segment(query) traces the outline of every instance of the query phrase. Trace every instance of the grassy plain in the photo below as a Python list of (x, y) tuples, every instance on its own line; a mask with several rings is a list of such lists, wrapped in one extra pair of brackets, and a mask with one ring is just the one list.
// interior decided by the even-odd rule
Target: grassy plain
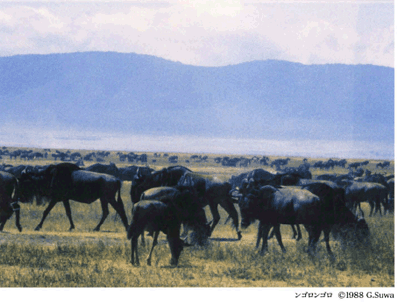
[[(98, 233), (92, 231), (100, 219), (102, 211), (98, 200), (89, 206), (71, 201), (72, 215), (76, 229), (69, 233), (69, 224), (62, 203), (57, 204), (47, 218), (41, 231), (33, 231), (41, 218), (45, 207), (27, 204), (21, 205), (21, 222), (23, 229), (22, 233), (17, 232), (13, 216), (0, 235), (0, 287), (7, 287), (394, 287), (394, 215), (368, 217), (369, 207), (363, 206), (372, 235), (372, 244), (362, 249), (350, 247), (343, 250), (337, 241), (332, 241), (331, 245), (336, 257), (335, 261), (331, 261), (327, 254), (324, 243), (319, 241), (317, 255), (312, 259), (304, 250), (307, 245), (307, 233), (303, 232), (304, 239), (298, 242), (290, 239), (292, 235), (290, 226), (282, 226), (282, 237), (288, 253), (282, 254), (275, 238), (269, 241), (269, 253), (261, 257), (255, 249), (256, 224), (242, 231), (243, 238), (240, 242), (236, 240), (236, 234), (230, 224), (223, 224), (228, 215), (221, 208), (220, 213), (222, 218), (207, 245), (203, 247), (187, 247), (183, 250), (178, 267), (173, 268), (169, 266), (170, 253), (164, 235), (160, 235), (160, 243), (155, 249), (152, 259), (152, 266), (147, 266), (145, 261), (151, 242), (148, 236), (146, 247), (139, 245), (141, 267), (135, 267), (130, 264), (130, 243), (127, 239), (123, 225), (113, 209)], [(226, 181), (232, 176), (263, 166), (255, 165), (240, 168), (224, 167), (214, 162), (215, 155), (209, 155), (208, 162), (193, 162), (190, 158), (191, 154), (178, 154), (180, 164), (188, 167), (195, 171), (212, 174)], [(131, 201), (129, 196), (130, 182), (123, 182), (122, 197), (129, 220), (131, 219)], [(41, 165), (55, 162), (51, 160), (22, 161), (3, 158), (3, 162), (14, 165), (22, 164)], [(156, 169), (171, 165), (166, 158), (156, 158), (156, 162), (152, 162), (153, 157), (149, 156), (148, 165)], [(374, 172), (394, 173), (393, 166), (385, 170), (376, 169), (376, 164), (382, 161), (371, 161), (366, 168)], [(119, 167), (131, 165), (120, 161), (113, 151), (106, 161), (112, 161)], [(297, 166), (302, 163), (303, 158), (293, 158), (288, 166)], [(346, 169), (338, 168), (326, 173), (348, 173)], [(326, 172), (311, 169), (314, 176)], [(307, 159), (310, 163), (326, 159)], [(86, 166), (94, 164), (86, 161)], [(211, 217), (207, 208), (207, 214)]]

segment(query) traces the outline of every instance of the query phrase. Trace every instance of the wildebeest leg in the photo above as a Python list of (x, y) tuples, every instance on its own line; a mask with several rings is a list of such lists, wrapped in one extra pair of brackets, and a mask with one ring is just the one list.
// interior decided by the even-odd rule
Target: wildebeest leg
[(52, 209), (55, 205), (58, 202), (54, 200), (51, 200), (49, 203), (49, 204), (45, 210), (44, 209), (43, 216), (40, 222), (35, 229), (37, 231), (41, 229), (44, 221), (47, 216)]
[(273, 228), (269, 236), (268, 235), (268, 239), (269, 239), (273, 238), (275, 234), (274, 230)]
[[(20, 206), (17, 202), (13, 202), (12, 204), (11, 202), (11, 207), (13, 211), (14, 213), (15, 211), (15, 224), (19, 231), (20, 233), (22, 230), (22, 228), (20, 224)], [(0, 230), (1, 232), (4, 226), (6, 221), (4, 221), (4, 223), (0, 226)]]
[(381, 200), (379, 198), (378, 196), (375, 202), (375, 215), (376, 215), (378, 211), (380, 214), (380, 216), (382, 216), (381, 207)]
[[(296, 240), (298, 241), (302, 239), (302, 235), (299, 224), (296, 224), (297, 232), (297, 236)], [(292, 227), (293, 228), (294, 228), (293, 224)]]
[(213, 219), (212, 224), (210, 230), (210, 235), (211, 235), (215, 227), (218, 223), (220, 219), (220, 215), (217, 208), (218, 204), (213, 202), (208, 202)]
[(291, 226), (293, 234), (292, 239), (295, 239), (297, 235), (298, 235), (296, 230), (294, 224), (291, 224)]
[(262, 235), (263, 243), (262, 241), (262, 246), (260, 252), (261, 255), (265, 255), (263, 254), (268, 251), (268, 234), (271, 227), (272, 226), (267, 224), (261, 223), (262, 227), (261, 233)]
[(141, 243), (144, 247), (146, 245), (145, 240), (145, 232), (142, 232), (141, 235)]
[[(138, 248), (138, 236), (136, 235), (131, 238), (131, 263), (138, 266), (139, 265)], [(134, 255), (135, 253), (135, 257), (136, 261), (134, 261)]]
[(242, 237), (241, 232), (239, 229), (239, 221), (238, 214), (236, 210), (232, 201), (233, 200), (228, 199), (224, 199), (220, 204), (222, 206), (232, 219), (233, 220), (233, 224), (237, 233), (238, 239), (239, 241)]
[(255, 248), (257, 249), (258, 248), (262, 237), (263, 227), (261, 222), (259, 222), (258, 229), (256, 244)]
[[(374, 202), (369, 200), (370, 210), (370, 212), (369, 217), (372, 216), (374, 208)], [(361, 210), (360, 204), (359, 202), (359, 207)], [(363, 212), (361, 209), (362, 213), (363, 215)], [(377, 207), (376, 210), (377, 212)]]
[(334, 261), (334, 256), (330, 246), (329, 240), (330, 236), (331, 226), (327, 226), (323, 228), (324, 235), (324, 239), (326, 246), (327, 251), (328, 253), (332, 258)]
[(102, 217), (99, 223), (94, 229), (94, 231), (99, 231), (101, 226), (107, 217), (109, 213), (108, 205), (108, 201), (101, 198), (100, 201), (101, 201), (102, 213)]
[(183, 231), (181, 235), (182, 238), (186, 238), (188, 235), (189, 227), (184, 223), (182, 224), (183, 230)]
[(153, 236), (153, 240), (151, 249), (149, 254), (147, 258), (147, 265), (150, 266), (151, 264), (151, 258), (154, 247), (157, 245), (158, 235), (159, 237), (159, 231), (155, 231)]
[(127, 231), (128, 226), (128, 222), (124, 207), (123, 203), (120, 198), (118, 202), (117, 202), (111, 198), (110, 200), (109, 198), (109, 204), (113, 207), (120, 217), (125, 228)]
[(67, 200), (63, 201), (63, 203), (65, 208), (66, 214), (70, 222), (70, 227), (69, 231), (72, 231), (75, 227), (72, 219), (70, 203), (69, 204), (69, 200)]
[(3, 229), (5, 225), (5, 223), (6, 223), (8, 219), (4, 219), (0, 224), (0, 231), (3, 231)]
[(180, 226), (178, 225), (174, 225), (176, 226), (172, 226), (168, 229), (167, 238), (169, 245), (170, 250), (171, 252), (171, 256), (170, 265), (177, 266), (179, 258), (180, 255), (183, 249), (184, 243), (180, 238), (179, 232), (180, 230)]
[(276, 224), (275, 226), (274, 224), (274, 229), (277, 240), (282, 250), (282, 252), (284, 252), (285, 254), (286, 250), (284, 246), (283, 246), (280, 230), (280, 224)]
[(322, 231), (322, 228), (318, 226), (316, 227), (311, 226), (306, 230), (309, 230), (309, 238), (308, 247), (308, 251), (310, 255), (314, 255), (316, 250), (316, 245), (319, 239), (320, 235)]
[(22, 230), (22, 226), (20, 224), (20, 209), (17, 209), (15, 212), (16, 218), (15, 222), (17, 229), (18, 227), (19, 232), (23, 231)]

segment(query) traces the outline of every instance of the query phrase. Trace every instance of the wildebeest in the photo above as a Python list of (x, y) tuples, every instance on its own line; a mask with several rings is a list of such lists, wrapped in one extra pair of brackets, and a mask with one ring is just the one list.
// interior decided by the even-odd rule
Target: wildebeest
[[(366, 223), (358, 221), (356, 217), (343, 205), (337, 205), (333, 202), (327, 203), (318, 196), (308, 190), (295, 187), (285, 187), (277, 189), (271, 186), (264, 186), (255, 194), (247, 194), (242, 196), (239, 201), (241, 211), (242, 220), (241, 224), (243, 229), (248, 226), (255, 220), (259, 220), (262, 228), (261, 233), (263, 241), (261, 251), (262, 255), (267, 249), (267, 239), (269, 230), (273, 225), (277, 239), (282, 251), (285, 251), (282, 241), (280, 231), (280, 224), (303, 224), (309, 234), (308, 251), (313, 254), (321, 233), (323, 231), (325, 235), (326, 248), (329, 254), (332, 255), (328, 239), (329, 234), (333, 224), (340, 222), (344, 224), (351, 223), (360, 224), (360, 227), (367, 228)], [(325, 189), (314, 186), (313, 191), (319, 190), (318, 194)]]
[[(251, 179), (246, 179), (242, 180), (240, 188), (233, 190), (233, 195), (239, 199), (242, 196), (246, 194), (256, 194), (262, 185), (261, 186), (261, 182), (258, 181), (253, 178), (249, 178)], [(291, 226), (293, 233), (293, 238), (296, 238), (297, 241), (301, 240), (302, 236), (300, 228), (298, 224), (295, 226), (296, 225), (291, 225)], [(263, 236), (261, 232), (262, 232), (262, 227), (260, 222), (258, 227), (258, 231), (256, 245), (257, 249)], [(275, 234), (275, 232), (273, 228), (268, 238), (269, 239), (273, 238)], [(227, 220), (230, 218), (229, 216)]]
[[(352, 226), (354, 233), (358, 231), (368, 230), (367, 224), (363, 218), (358, 218), (347, 208), (345, 198), (345, 190), (333, 182), (325, 181), (319, 181), (301, 186), (301, 188), (309, 191), (316, 195), (320, 198), (323, 216), (323, 223), (327, 226), (323, 229), (324, 237), (328, 251), (330, 250), (329, 239), (329, 235), (332, 227), (338, 228)], [(359, 233), (355, 236), (361, 241), (366, 239)]]
[(131, 201), (134, 203), (140, 200), (141, 194), (145, 191), (152, 188), (164, 186), (173, 186), (177, 185), (180, 179), (186, 172), (192, 171), (183, 166), (171, 166), (161, 170), (152, 172), (151, 174), (145, 175), (140, 172), (136, 175), (132, 181), (130, 192)]
[(199, 174), (200, 173), (186, 172), (179, 182), (179, 185), (184, 186), (190, 186), (198, 192), (198, 196), (201, 203), (202, 207), (209, 206), (213, 219), (210, 230), (210, 235), (220, 220), (220, 215), (218, 211), (218, 205), (225, 209), (231, 218), (239, 240), (242, 238), (239, 228), (239, 218), (237, 210), (235, 209), (234, 202), (231, 195), (231, 185), (227, 182), (223, 182), (212, 176)]
[(318, 225), (318, 228), (307, 229), (309, 232), (309, 249), (315, 251), (315, 245), (319, 238), (322, 229), (320, 215), (316, 211), (320, 204), (319, 197), (306, 190), (295, 188), (285, 188), (277, 189), (268, 185), (260, 188), (259, 192), (255, 195), (251, 194), (244, 195), (239, 201), (239, 205), (241, 212), (242, 219), (241, 224), (242, 228), (246, 228), (255, 220), (260, 220), (261, 230), (258, 231), (262, 236), (263, 243), (261, 249), (261, 255), (268, 250), (268, 235), (269, 231), (273, 226), (278, 243), (284, 253), (286, 251), (283, 245), (280, 232), (280, 224), (293, 224)]
[[(127, 229), (128, 223), (120, 193), (121, 185), (121, 181), (110, 175), (82, 170), (77, 165), (70, 163), (63, 163), (56, 165), (51, 165), (41, 172), (35, 173), (24, 173), (20, 179), (20, 185), (21, 195), (26, 194), (26, 188), (30, 185), (34, 184), (41, 194), (49, 197), (50, 201), (48, 206), (44, 211), (42, 219), (35, 230), (40, 230), (46, 217), (57, 202), (62, 201), (64, 205), (67, 216), (70, 222), (70, 230), (74, 229), (74, 225), (72, 220), (69, 199), (88, 204), (90, 204), (96, 200), (100, 199), (102, 210), (102, 217), (99, 223), (94, 230), (99, 231), (101, 226), (105, 220), (109, 213), (108, 204), (112, 206), (120, 216), (125, 227)], [(116, 194), (118, 195), (117, 202), (115, 198)]]
[(18, 203), (18, 198), (19, 191), (18, 186), (18, 182), (15, 176), (11, 174), (6, 172), (0, 171), (0, 231), (2, 231), (6, 222), (12, 215), (15, 212), (16, 221), (15, 219), (16, 226), (21, 233), (22, 229), (20, 223), (20, 207)]
[(207, 222), (205, 211), (199, 202), (196, 191), (192, 188), (184, 186), (175, 186), (173, 187), (158, 187), (147, 190), (141, 196), (140, 200), (157, 200), (169, 205), (173, 205), (176, 211), (178, 218), (184, 226), (184, 238), (187, 234), (188, 229), (194, 229), (198, 244), (204, 244), (205, 240), (210, 236), (210, 226)]
[(245, 182), (250, 181), (256, 184), (258, 187), (266, 185), (278, 186), (283, 185), (295, 185), (302, 179), (311, 179), (312, 176), (309, 170), (305, 168), (293, 168), (291, 167), (286, 169), (286, 171), (279, 172), (273, 171), (269, 171), (262, 169), (255, 169), (249, 172), (243, 173), (237, 176), (231, 176), (229, 182), (234, 190), (236, 187), (241, 188)]
[(381, 209), (381, 204), (388, 204), (388, 189), (384, 186), (378, 183), (366, 182), (359, 182), (351, 181), (345, 190), (345, 197), (348, 207), (354, 211), (358, 208), (362, 211), (360, 205), (361, 202), (367, 201), (371, 207), (369, 216), (371, 216), (375, 207), (375, 215), (378, 211), (382, 216)]
[(147, 265), (151, 265), (151, 256), (154, 248), (157, 243), (159, 232), (161, 231), (166, 234), (171, 254), (170, 265), (177, 265), (179, 257), (183, 248), (183, 242), (180, 238), (180, 226), (181, 222), (178, 217), (175, 207), (156, 200), (144, 200), (136, 203), (132, 211), (132, 220), (127, 232), (127, 238), (131, 240), (131, 263), (139, 265), (138, 248), (138, 238), (145, 230), (153, 234), (153, 241), (151, 249), (147, 259)]
[(389, 193), (389, 202), (387, 208), (385, 204), (385, 215), (388, 210), (391, 214), (394, 210), (394, 206), (395, 198), (394, 199), (395, 191), (395, 183), (394, 178), (390, 178), (387, 182)]
[(137, 174), (140, 175), (144, 175), (146, 176), (151, 174), (154, 170), (150, 168), (145, 166), (145, 167), (136, 166), (132, 165), (132, 166), (123, 167), (119, 168), (119, 178), (123, 181), (132, 181)]
[(102, 173), (114, 176), (114, 177), (119, 178), (119, 170), (115, 164), (111, 162), (109, 164), (105, 164), (97, 163), (85, 168), (86, 171), (96, 172), (98, 173)]

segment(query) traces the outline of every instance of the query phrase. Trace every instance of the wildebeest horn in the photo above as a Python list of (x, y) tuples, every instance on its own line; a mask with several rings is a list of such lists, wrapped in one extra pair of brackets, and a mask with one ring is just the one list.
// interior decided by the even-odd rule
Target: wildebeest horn
[(29, 167), (25, 167), (21, 172), (21, 176), (23, 175), (27, 175), (26, 174), (31, 172), (31, 169)]
[(239, 188), (237, 187), (235, 188), (230, 190), (229, 193), (230, 196), (234, 194), (235, 193), (239, 193)]

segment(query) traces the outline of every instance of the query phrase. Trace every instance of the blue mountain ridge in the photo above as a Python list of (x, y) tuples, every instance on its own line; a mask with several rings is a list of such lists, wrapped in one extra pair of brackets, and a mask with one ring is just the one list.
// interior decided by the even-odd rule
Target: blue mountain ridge
[(394, 143), (394, 69), (380, 66), (331, 64), (327, 65), (308, 65), (276, 60), (256, 61), (220, 67), (205, 67), (185, 65), (152, 56), (129, 53), (103, 52), (84, 52), (78, 53), (0, 57), (0, 117), (3, 123), (17, 122), (22, 127), (37, 125), (49, 129), (68, 128), (131, 134), (182, 135), (212, 137), (292, 140), (290, 139), (346, 140)]

